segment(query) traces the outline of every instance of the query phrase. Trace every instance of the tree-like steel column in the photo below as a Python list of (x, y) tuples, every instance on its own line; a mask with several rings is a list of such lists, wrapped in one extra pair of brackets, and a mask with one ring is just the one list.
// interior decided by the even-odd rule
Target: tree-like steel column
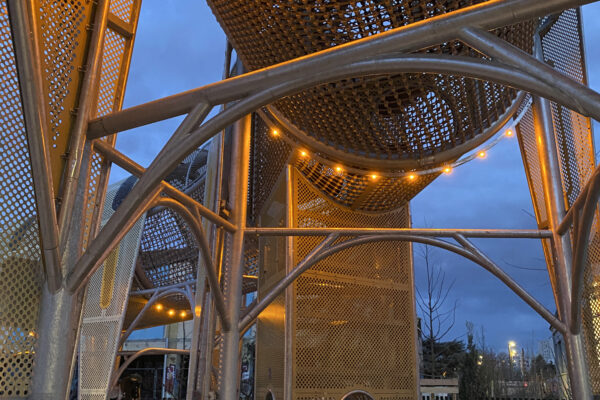
[[(532, 108), (534, 120), (536, 141), (541, 165), (541, 172), (549, 226), (553, 233), (553, 259), (557, 285), (556, 289), (558, 302), (557, 306), (561, 320), (566, 324), (570, 325), (571, 281), (571, 245), (568, 236), (558, 234), (559, 225), (565, 216), (565, 209), (559, 163), (553, 124), (551, 106), (549, 100), (534, 95)], [(572, 394), (574, 399), (593, 399), (588, 379), (588, 373), (581, 333), (573, 334), (569, 328), (567, 332), (563, 333), (567, 359), (568, 370)], [(536, 35), (535, 51), (538, 58), (543, 60), (540, 37)]]
[(235, 124), (233, 132), (233, 148), (230, 187), (230, 204), (232, 208), (232, 219), (237, 228), (232, 238), (230, 263), (224, 275), (224, 286), (227, 302), (227, 313), (230, 323), (228, 327), (223, 326), (223, 340), (219, 381), (220, 387), (220, 399), (225, 400), (236, 400), (238, 396), (238, 388), (239, 374), (238, 367), (240, 334), (236, 324), (239, 320), (242, 295), (242, 291), (244, 260), (243, 256), (244, 238), (244, 232), (246, 224), (247, 212), (248, 180), (251, 131), (251, 115), (244, 117)]

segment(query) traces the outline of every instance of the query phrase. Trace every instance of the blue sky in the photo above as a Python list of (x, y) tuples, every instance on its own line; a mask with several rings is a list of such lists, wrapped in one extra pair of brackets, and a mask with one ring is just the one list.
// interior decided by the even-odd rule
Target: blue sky
[[(225, 37), (207, 5), (203, 2), (187, 0), (167, 0), (159, 2), (143, 2), (124, 106), (128, 107), (204, 85), (221, 79), (225, 45)], [(491, 150), (485, 160), (474, 160), (437, 179), (411, 202), (414, 226), (426, 226), (445, 228), (536, 228), (532, 206), (517, 141), (513, 138), (503, 140)], [(547, 323), (508, 289), (488, 273), (470, 262), (441, 250), (434, 250), (434, 259), (446, 273), (448, 281), (455, 280), (453, 293), (449, 302), (458, 301), (455, 326), (447, 338), (462, 338), (465, 332), (465, 321), (471, 321), (477, 326), (484, 326), (487, 345), (499, 351), (504, 349), (508, 340), (515, 340), (521, 345), (531, 347), (532, 339), (536, 341), (550, 336)], [(511, 240), (483, 239), (476, 242), (487, 254), (553, 312), (555, 307), (539, 241), (532, 240)], [(146, 167), (162, 147), (181, 119), (173, 119), (121, 133), (117, 141), (117, 148)], [(584, 7), (584, 23), (590, 83), (595, 90), (600, 90), (600, 31), (595, 29), (595, 23), (600, 17), (600, 3)], [(424, 278), (422, 260), (415, 254), (415, 277), (417, 285), (421, 285)], [(111, 183), (122, 179), (128, 175), (117, 167), (113, 167)], [(160, 335), (162, 331), (154, 329), (150, 335)], [(534, 269), (525, 270), (514, 266)]]

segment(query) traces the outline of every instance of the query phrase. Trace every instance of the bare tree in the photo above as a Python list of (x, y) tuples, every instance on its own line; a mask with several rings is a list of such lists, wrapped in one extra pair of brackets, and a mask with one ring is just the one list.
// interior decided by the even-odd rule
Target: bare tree
[(421, 314), (422, 332), (424, 340), (422, 345), (427, 348), (428, 358), (428, 368), (424, 368), (424, 374), (433, 377), (440, 374), (437, 371), (437, 363), (438, 357), (443, 356), (450, 350), (448, 346), (444, 346), (443, 342), (446, 337), (455, 324), (455, 313), (457, 304), (456, 300), (453, 304), (448, 305), (448, 298), (456, 280), (447, 283), (445, 273), (435, 261), (433, 251), (428, 244), (420, 247), (420, 255), (423, 260), (426, 271), (426, 283), (425, 287), (420, 289), (416, 286), (417, 298), (417, 304)]

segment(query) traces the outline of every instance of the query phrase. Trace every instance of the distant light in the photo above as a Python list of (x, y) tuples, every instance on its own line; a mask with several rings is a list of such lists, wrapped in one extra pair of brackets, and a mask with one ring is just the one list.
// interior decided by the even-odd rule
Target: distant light
[(180, 312), (180, 316), (181, 318), (185, 318), (187, 316), (187, 312), (185, 310)]
[(505, 133), (505, 135), (509, 137), (513, 136), (514, 133), (512, 129), (508, 129)]
[(300, 152), (300, 156), (303, 157), (307, 157), (308, 155), (308, 154), (305, 150), (301, 150)]
[(446, 174), (450, 174), (452, 171), (452, 167), (448, 166), (446, 166), (443, 170), (444, 173)]
[(341, 170), (343, 170), (341, 166), (336, 166), (335, 169), (335, 171), (339, 173), (343, 171)]
[(279, 130), (274, 129), (271, 131), (272, 135), (272, 136), (277, 137), (280, 135), (278, 131)]
[(412, 181), (416, 179), (417, 176), (414, 174), (412, 173), (408, 175), (408, 179)]
[(481, 151), (478, 153), (478, 157), (480, 158), (484, 158), (486, 157), (486, 153), (485, 151)]
[(168, 311), (168, 315), (172, 317), (173, 316), (175, 315), (175, 310), (171, 309)]
[(371, 180), (376, 180), (378, 179), (378, 175), (376, 174), (371, 174), (370, 176)]
[(158, 302), (155, 306), (155, 307), (157, 311), (161, 311), (163, 309), (163, 305), (159, 303)]
[(512, 341), (512, 340), (508, 342), (509, 347), (515, 347), (516, 345), (515, 341)]

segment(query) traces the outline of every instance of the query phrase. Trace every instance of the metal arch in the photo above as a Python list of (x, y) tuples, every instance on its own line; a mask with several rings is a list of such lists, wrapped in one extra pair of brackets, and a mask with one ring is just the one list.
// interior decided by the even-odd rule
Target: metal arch
[(229, 327), (230, 323), (222, 291), (221, 291), (216, 273), (216, 269), (213, 263), (211, 256), (210, 247), (202, 226), (200, 222), (189, 209), (179, 202), (170, 198), (162, 197), (155, 202), (154, 206), (163, 206), (171, 209), (179, 214), (187, 223), (192, 230), (200, 246), (200, 250), (210, 287), (215, 303), (216, 308), (224, 328)]
[(341, 399), (342, 400), (348, 400), (349, 397), (355, 394), (359, 394), (367, 396), (369, 399), (374, 400), (373, 396), (369, 393), (363, 390), (354, 390), (345, 394)]
[[(156, 185), (193, 149), (200, 146), (215, 134), (245, 115), (275, 100), (319, 83), (330, 81), (345, 76), (355, 76), (360, 73), (377, 73), (397, 71), (405, 65), (405, 58), (386, 60), (377, 60), (353, 64), (333, 71), (328, 71), (303, 79), (287, 82), (275, 87), (269, 88), (240, 101), (209, 120), (198, 129), (188, 133), (186, 139), (171, 142), (172, 146), (165, 147), (161, 152), (161, 157), (156, 158), (131, 191), (79, 260), (68, 280), (69, 290), (76, 290), (95, 270), (106, 256), (105, 246), (115, 238), (123, 226), (127, 225), (130, 213), (141, 204)], [(540, 93), (569, 107), (570, 100), (554, 96), (550, 87), (513, 69), (510, 74), (514, 79), (514, 86), (536, 93)], [(481, 76), (494, 81), (495, 76), (487, 76), (497, 74), (497, 69), (487, 69), (484, 64), (474, 63), (470, 65), (477, 69), (476, 65), (481, 65)], [(179, 136), (181, 131), (180, 127), (174, 135)], [(187, 119), (182, 123), (184, 126)]]
[(131, 363), (138, 358), (143, 355), (162, 354), (178, 354), (185, 355), (189, 354), (189, 350), (182, 349), (160, 348), (146, 348), (136, 352), (127, 358), (115, 373), (110, 382), (109, 388), (113, 388), (117, 383), (120, 376)]
[(195, 306), (194, 301), (189, 295), (189, 284), (185, 287), (177, 288), (172, 288), (161, 291), (155, 292), (140, 311), (136, 317), (131, 323), (127, 330), (123, 333), (120, 339), (117, 348), (121, 348), (126, 340), (131, 334), (141, 319), (151, 306), (157, 301), (162, 298), (170, 296), (174, 294), (181, 294), (185, 296), (189, 304), (191, 309), (193, 310)]
[[(379, 241), (405, 241), (416, 242), (434, 246), (453, 252), (466, 258), (479, 265), (495, 276), (531, 307), (552, 326), (562, 333), (567, 331), (566, 325), (558, 319), (547, 309), (492, 261), (460, 234), (454, 235), (455, 240), (459, 242), (461, 246), (433, 237), (429, 236), (398, 234), (389, 233), (389, 234), (359, 236), (326, 248), (317, 253), (305, 263), (303, 262), (298, 272), (294, 267), (294, 271), (298, 276), (303, 272), (322, 260), (341, 251), (359, 245)], [(294, 279), (290, 279), (285, 285), (276, 284), (274, 289), (279, 291), (271, 296), (274, 298), (286, 288)], [(239, 330), (244, 330), (253, 320), (249, 318), (243, 318), (238, 325)], [(248, 315), (254, 315), (251, 309)]]

